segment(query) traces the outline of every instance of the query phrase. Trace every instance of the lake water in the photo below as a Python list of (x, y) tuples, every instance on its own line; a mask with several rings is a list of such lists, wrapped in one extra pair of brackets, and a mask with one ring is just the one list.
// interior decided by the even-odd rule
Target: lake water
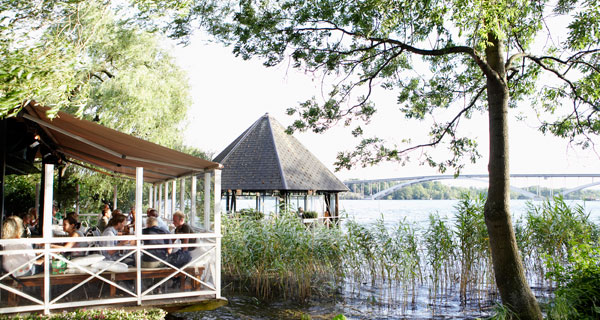
[[(492, 312), (488, 306), (465, 308), (460, 306), (458, 293), (454, 294), (440, 306), (432, 306), (427, 298), (427, 288), (422, 288), (415, 305), (407, 308), (396, 303), (376, 300), (381, 298), (377, 288), (362, 287), (359, 291), (346, 286), (339, 295), (303, 304), (297, 304), (286, 301), (263, 303), (251, 297), (236, 295), (227, 297), (230, 304), (213, 311), (191, 313), (182, 315), (187, 319), (300, 319), (303, 314), (309, 315), (314, 319), (330, 319), (339, 314), (343, 314), (349, 319), (474, 319), (487, 316)], [(387, 226), (392, 226), (403, 220), (414, 223), (418, 228), (427, 228), (430, 213), (436, 213), (453, 221), (455, 211), (454, 207), (459, 200), (341, 200), (340, 208), (349, 218), (368, 226), (383, 217)], [(600, 201), (567, 201), (570, 205), (581, 204), (594, 223), (600, 224)], [(528, 200), (511, 200), (511, 210), (514, 222), (526, 213)], [(532, 201), (533, 204), (540, 205), (541, 201)], [(249, 201), (248, 206), (254, 203)]]

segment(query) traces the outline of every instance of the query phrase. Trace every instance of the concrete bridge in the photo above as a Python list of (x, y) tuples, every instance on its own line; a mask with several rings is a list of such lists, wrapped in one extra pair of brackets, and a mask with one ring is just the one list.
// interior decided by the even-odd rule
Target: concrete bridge
[[(366, 199), (380, 199), (400, 189), (411, 185), (429, 181), (467, 179), (487, 182), (488, 174), (464, 174), (457, 177), (453, 175), (442, 175), (420, 176), (362, 180), (350, 180), (343, 182), (351, 191), (363, 194)], [(554, 173), (550, 174), (510, 174), (511, 179), (518, 178), (541, 178), (545, 179), (554, 178), (586, 178), (591, 179), (591, 183), (587, 183), (565, 190), (560, 194), (564, 195), (594, 186), (600, 185), (600, 180), (594, 181), (595, 178), (600, 178), (600, 173), (596, 174), (567, 174)], [(511, 190), (532, 199), (545, 199), (539, 193), (539, 185), (537, 194), (511, 185)], [(364, 191), (368, 191), (368, 194)]]

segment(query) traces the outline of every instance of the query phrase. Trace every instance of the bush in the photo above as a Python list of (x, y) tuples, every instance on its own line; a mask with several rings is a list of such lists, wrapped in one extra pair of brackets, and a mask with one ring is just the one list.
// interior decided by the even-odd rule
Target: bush
[(555, 291), (555, 299), (550, 304), (550, 308), (548, 314), (548, 319), (600, 319), (600, 248), (586, 244), (579, 244), (568, 251), (568, 263), (564, 267), (561, 262), (553, 258), (548, 258), (549, 269), (554, 271), (548, 273), (547, 276), (557, 283), (558, 287)]
[(302, 218), (305, 219), (314, 219), (318, 217), (318, 213), (314, 211), (306, 211), (302, 213)]
[(257, 220), (260, 220), (264, 218), (264, 213), (261, 212), (251, 208), (246, 208), (248, 209), (243, 209), (238, 212), (238, 215), (241, 217), (245, 217)]
[(98, 319), (109, 320), (125, 320), (129, 319), (134, 320), (140, 319), (153, 320), (161, 320), (166, 316), (166, 312), (160, 309), (143, 309), (126, 311), (122, 309), (109, 309), (79, 310), (72, 312), (65, 312), (57, 314), (45, 315), (39, 315), (35, 314), (26, 316), (21, 316), (19, 315), (11, 317), (4, 317), (1, 319), (24, 320), (50, 319), (53, 320), (94, 320)]

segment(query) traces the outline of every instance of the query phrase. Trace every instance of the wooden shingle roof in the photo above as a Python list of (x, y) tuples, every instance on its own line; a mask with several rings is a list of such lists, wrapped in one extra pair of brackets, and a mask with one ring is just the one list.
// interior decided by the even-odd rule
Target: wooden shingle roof
[(294, 137), (286, 133), (284, 127), (271, 116), (265, 114), (246, 130), (216, 157), (212, 161), (221, 163), (224, 167), (221, 180), (223, 190), (266, 191), (278, 190), (283, 191), (306, 191), (311, 190), (335, 192), (342, 192), (348, 190), (346, 186)]

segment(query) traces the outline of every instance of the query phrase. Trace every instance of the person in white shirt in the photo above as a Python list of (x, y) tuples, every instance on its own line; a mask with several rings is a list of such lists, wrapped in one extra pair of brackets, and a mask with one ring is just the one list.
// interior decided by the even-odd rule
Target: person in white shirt
[[(3, 246), (3, 250), (7, 251), (11, 250), (22, 251), (19, 253), (3, 255), (2, 266), (5, 272), (13, 272), (13, 275), (17, 277), (32, 275), (37, 273), (42, 270), (41, 265), (43, 263), (43, 259), (34, 260), (36, 256), (33, 252), (26, 252), (33, 249), (30, 244), (22, 243), (18, 243), (14, 244), (7, 244)], [(19, 239), (23, 233), (23, 223), (22, 219), (16, 216), (9, 216), (4, 222), (2, 228), (2, 239)]]

